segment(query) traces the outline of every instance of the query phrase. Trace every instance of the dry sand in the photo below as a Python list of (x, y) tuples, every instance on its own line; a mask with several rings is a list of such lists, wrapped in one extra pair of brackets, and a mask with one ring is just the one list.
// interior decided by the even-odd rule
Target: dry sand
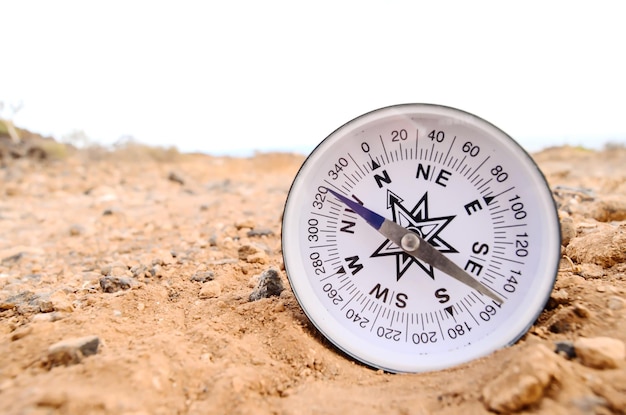
[[(566, 414), (605, 414), (626, 412), (626, 300), (626, 148), (615, 147), (601, 152), (566, 147), (550, 149), (534, 155), (556, 195), (564, 232), (564, 258), (550, 302), (528, 334), (514, 346), (456, 368), (433, 373), (396, 375), (370, 369), (341, 354), (314, 329), (297, 304), (282, 268), (280, 223), (284, 200), (303, 157), (285, 154), (262, 154), (244, 159), (169, 154), (161, 158), (141, 151), (99, 156), (82, 151), (57, 160), (5, 159), (0, 170), (0, 414), (424, 414), (508, 412)], [(278, 270), (285, 289), (280, 295), (249, 302), (260, 274), (271, 268)], [(557, 342), (562, 353), (554, 353)]]

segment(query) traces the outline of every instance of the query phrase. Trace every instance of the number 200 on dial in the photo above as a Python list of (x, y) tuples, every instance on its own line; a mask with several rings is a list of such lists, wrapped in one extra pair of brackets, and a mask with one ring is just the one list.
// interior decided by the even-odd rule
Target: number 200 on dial
[[(529, 155), (507, 134), (478, 117), (453, 108), (426, 104), (406, 104), (379, 109), (354, 119), (330, 134), (307, 158), (293, 182), (286, 202), (282, 230), (282, 245), (285, 268), (294, 293), (304, 312), (322, 334), (347, 354), (368, 365), (393, 372), (416, 372), (442, 369), (478, 358), (517, 341), (531, 326), (543, 308), (554, 285), (560, 254), (559, 224), (552, 196), (544, 177)], [(364, 217), (359, 206), (417, 236), (440, 258), (454, 264), (472, 285), (451, 275), (438, 259), (418, 257), (391, 240)]]

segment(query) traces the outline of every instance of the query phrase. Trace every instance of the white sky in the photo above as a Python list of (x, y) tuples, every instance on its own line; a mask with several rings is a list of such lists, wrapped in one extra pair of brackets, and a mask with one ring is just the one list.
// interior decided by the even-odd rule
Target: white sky
[(8, 103), (23, 100), (24, 107), (15, 117), (16, 124), (60, 138), (74, 130), (84, 130), (91, 139), (107, 144), (129, 134), (141, 142), (221, 154), (278, 149), (308, 151), (340, 125), (365, 112), (387, 105), (411, 102), (437, 103), (465, 109), (494, 123), (532, 151), (549, 144), (601, 146), (606, 141), (626, 143), (626, 3), (619, 1), (527, 1), (521, 2), (487, 1), (240, 1), (54, 1), (0, 0), (0, 99)]

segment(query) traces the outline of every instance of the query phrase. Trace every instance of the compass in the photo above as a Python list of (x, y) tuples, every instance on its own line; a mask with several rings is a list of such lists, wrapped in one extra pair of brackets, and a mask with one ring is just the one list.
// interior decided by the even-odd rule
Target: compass
[(528, 154), (506, 133), (481, 118), (451, 107), (426, 104), (405, 104), (375, 110), (346, 123), (321, 142), (306, 159), (293, 182), (285, 206), (282, 228), (282, 251), (288, 279), (300, 306), (319, 331), (343, 352), (370, 366), (392, 372), (417, 372), (443, 369), (481, 357), (515, 342), (525, 334), (541, 312), (554, 285), (560, 257), (560, 229), (555, 205), (545, 178)]

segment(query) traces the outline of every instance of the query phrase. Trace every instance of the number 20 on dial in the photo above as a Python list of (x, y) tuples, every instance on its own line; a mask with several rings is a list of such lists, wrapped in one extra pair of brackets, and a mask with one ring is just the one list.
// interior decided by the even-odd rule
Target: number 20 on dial
[(323, 140), (308, 157), (295, 178), (286, 201), (282, 229), (282, 247), (286, 272), (297, 301), (318, 330), (342, 351), (365, 364), (391, 372), (416, 372), (443, 369), (478, 358), (517, 341), (531, 326), (543, 308), (554, 285), (560, 254), (560, 232), (556, 209), (544, 177), (529, 155), (507, 134), (481, 118), (450, 107), (425, 104), (407, 104), (378, 109), (346, 123)]

